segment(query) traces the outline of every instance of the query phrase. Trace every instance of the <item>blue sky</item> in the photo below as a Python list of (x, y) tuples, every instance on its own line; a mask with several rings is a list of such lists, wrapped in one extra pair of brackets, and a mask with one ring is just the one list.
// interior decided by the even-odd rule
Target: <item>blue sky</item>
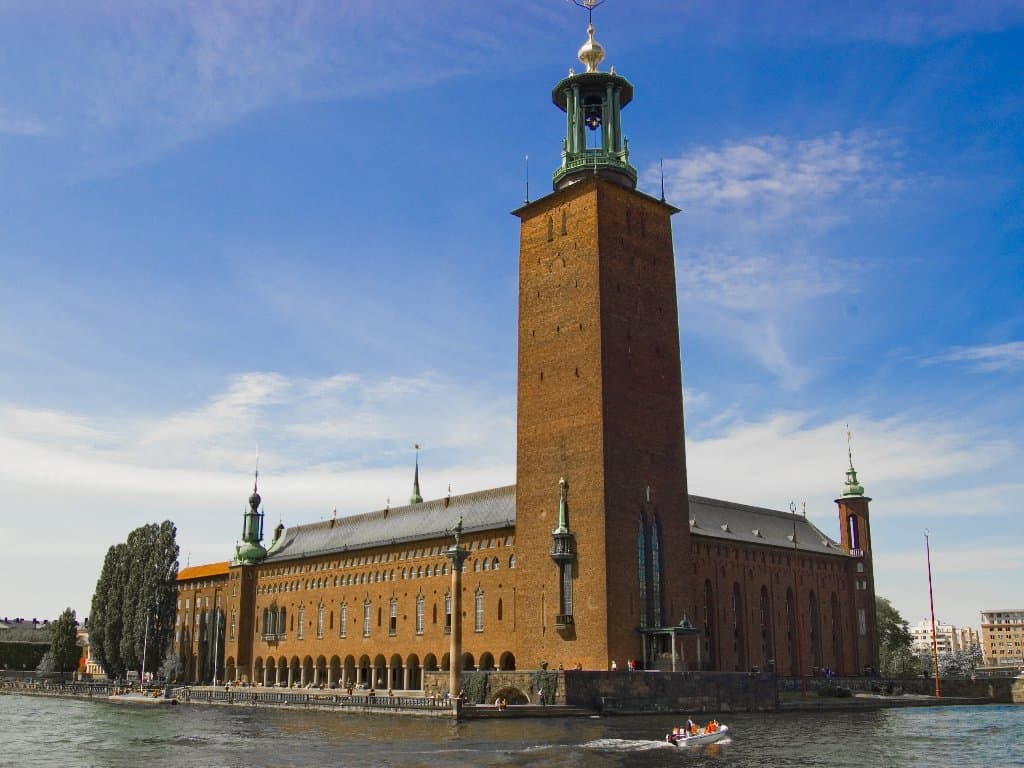
[[(0, 6), (0, 424), (2, 615), (53, 617), (67, 604), (85, 615), (106, 547), (140, 524), (169, 517), (178, 524), (183, 564), (227, 559), (237, 538), (257, 450), (268, 520), (292, 524), (404, 502), (409, 494), (413, 442), (420, 442), (425, 497), (514, 482), (517, 222), (508, 212), (523, 202), (526, 154), (533, 198), (549, 190), (565, 123), (548, 96), (585, 38), (586, 15), (562, 0), (510, 4), (378, 2), (27, 3)], [(856, 464), (872, 502), (877, 587), (912, 623), (928, 615), (923, 529), (931, 530), (937, 613), (946, 621), (977, 626), (982, 608), (1020, 607), (1024, 568), (1021, 519), (1024, 350), (1024, 2), (822, 4), (611, 0), (594, 14), (609, 64), (637, 86), (623, 120), (643, 189), (657, 193), (663, 159), (667, 197), (682, 209), (675, 222), (690, 492), (783, 509), (806, 500), (810, 519), (834, 537), (850, 423)]]

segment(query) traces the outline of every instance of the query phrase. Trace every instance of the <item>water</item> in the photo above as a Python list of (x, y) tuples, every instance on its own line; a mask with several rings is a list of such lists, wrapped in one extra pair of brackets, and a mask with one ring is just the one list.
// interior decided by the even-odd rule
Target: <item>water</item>
[[(91, 701), (1, 695), (0, 700), (0, 766), (121, 767), (239, 767), (327, 766), (437, 768), (459, 766), (536, 766), (542, 768), (664, 766), (883, 768), (890, 766), (1024, 766), (1024, 707), (1002, 706), (896, 709), (871, 712), (738, 714), (720, 718), (735, 732), (730, 741), (701, 748), (678, 749), (660, 741), (673, 724), (671, 717), (479, 721), (457, 724), (447, 720), (276, 710), (185, 706), (150, 708)], [(969, 736), (957, 729), (969, 726)]]

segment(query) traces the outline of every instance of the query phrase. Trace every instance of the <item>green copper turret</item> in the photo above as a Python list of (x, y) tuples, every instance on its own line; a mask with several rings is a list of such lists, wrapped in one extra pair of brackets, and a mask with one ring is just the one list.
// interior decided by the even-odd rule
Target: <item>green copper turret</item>
[(249, 499), (249, 510), (244, 514), (242, 537), (242, 543), (236, 547), (236, 553), (233, 561), (233, 565), (249, 565), (258, 563), (265, 559), (267, 552), (261, 543), (263, 536), (263, 524), (264, 514), (258, 510), (262, 499), (258, 492), (258, 473), (257, 471), (253, 492)]
[(616, 74), (613, 67), (608, 73), (598, 71), (598, 66), (605, 56), (603, 47), (594, 40), (594, 29), (592, 23), (588, 28), (588, 39), (577, 54), (587, 70), (580, 74), (572, 73), (556, 85), (552, 93), (553, 102), (567, 114), (567, 127), (562, 150), (562, 165), (553, 174), (554, 189), (560, 190), (581, 179), (587, 174), (603, 176), (631, 189), (636, 188), (637, 172), (629, 163), (628, 140), (623, 137), (620, 114), (622, 109), (632, 100), (633, 86), (624, 78)]
[(848, 449), (849, 462), (849, 466), (846, 472), (846, 481), (843, 487), (843, 492), (840, 498), (855, 497), (864, 497), (864, 489), (858, 482), (857, 474), (852, 462), (852, 451)]

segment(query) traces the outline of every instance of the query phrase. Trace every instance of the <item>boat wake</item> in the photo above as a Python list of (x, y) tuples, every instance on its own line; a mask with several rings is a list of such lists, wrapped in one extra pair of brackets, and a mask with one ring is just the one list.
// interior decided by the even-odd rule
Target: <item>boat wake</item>
[(662, 749), (678, 749), (675, 745), (659, 740), (638, 740), (607, 738), (603, 738), (582, 744), (583, 748), (599, 751), (622, 752), (641, 752)]

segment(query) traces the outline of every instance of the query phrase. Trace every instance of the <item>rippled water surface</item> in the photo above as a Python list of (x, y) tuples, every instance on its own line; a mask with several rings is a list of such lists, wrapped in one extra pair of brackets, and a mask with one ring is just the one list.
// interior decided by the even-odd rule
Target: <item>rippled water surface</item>
[(739, 714), (721, 718), (733, 731), (731, 740), (707, 747), (680, 749), (660, 741), (674, 723), (670, 717), (477, 721), (458, 724), (443, 720), (329, 713), (188, 706), (150, 708), (102, 702), (0, 695), (0, 766), (175, 766), (236, 766), (246, 768), (265, 766), (424, 766), (558, 766), (773, 766), (882, 768), (886, 766), (1024, 766), (1024, 706), (924, 708), (842, 713)]

